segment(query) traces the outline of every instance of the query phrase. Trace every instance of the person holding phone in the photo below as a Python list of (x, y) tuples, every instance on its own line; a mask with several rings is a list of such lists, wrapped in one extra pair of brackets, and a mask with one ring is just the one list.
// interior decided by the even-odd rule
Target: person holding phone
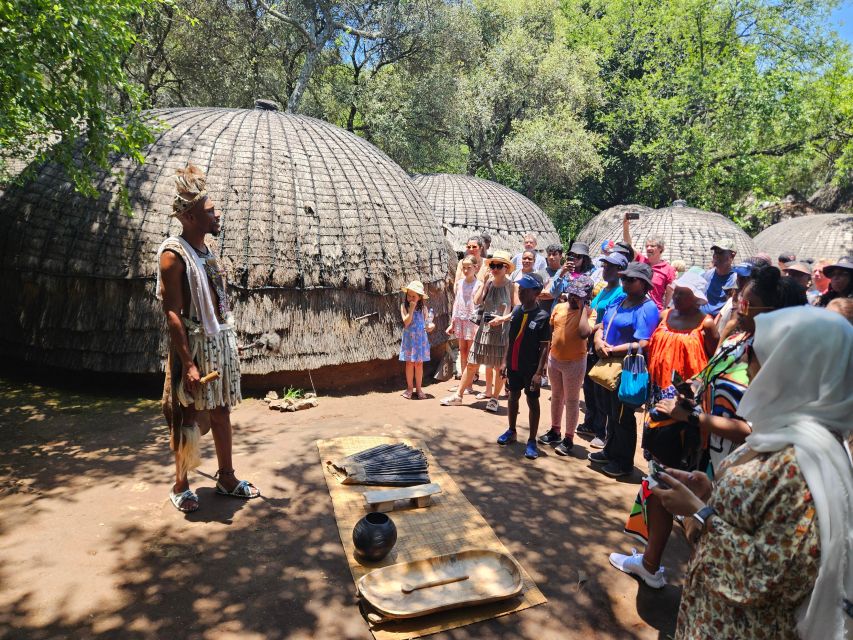
[(849, 604), (853, 590), (853, 464), (849, 445), (853, 428), (853, 359), (853, 326), (836, 314), (805, 305), (757, 315), (753, 342), (746, 355), (751, 384), (742, 397), (739, 410), (753, 428), (745, 443), (722, 462), (714, 485), (704, 473), (664, 469), (659, 475), (665, 485), (652, 490), (671, 514), (684, 516), (695, 532), (696, 547), (687, 568), (675, 635), (676, 640), (719, 638), (794, 640), (842, 640), (853, 635), (853, 621)]
[[(674, 283), (673, 307), (663, 312), (660, 322), (649, 340), (647, 355), (651, 387), (649, 405), (653, 406), (665, 398), (676, 398), (680, 392), (689, 392), (689, 386), (684, 383), (702, 370), (715, 350), (718, 337), (713, 319), (698, 309), (707, 301), (704, 295), (704, 279), (698, 273), (686, 273)], [(609, 561), (617, 569), (637, 576), (652, 588), (662, 588), (666, 583), (661, 561), (673, 524), (673, 518), (649, 489), (649, 480), (644, 480), (625, 528), (626, 532), (647, 541), (644, 554), (610, 554)], [(651, 457), (650, 466), (657, 463), (680, 469), (696, 468), (700, 447), (699, 432), (684, 420), (677, 420), (666, 414), (650, 411), (644, 427), (642, 446)]]
[[(664, 240), (658, 236), (649, 236), (645, 242), (645, 253), (637, 252), (636, 260), (647, 264), (652, 268), (653, 274), (652, 278), (653, 284), (649, 295), (660, 311), (669, 306), (672, 293), (671, 286), (678, 276), (673, 266), (662, 257), (665, 249)], [(633, 247), (629, 221), (638, 219), (640, 215), (635, 212), (627, 212), (623, 219), (623, 242)]]

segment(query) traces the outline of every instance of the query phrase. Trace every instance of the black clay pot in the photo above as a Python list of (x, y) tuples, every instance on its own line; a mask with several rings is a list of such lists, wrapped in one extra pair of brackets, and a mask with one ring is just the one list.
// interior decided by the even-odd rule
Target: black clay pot
[(353, 530), (353, 542), (355, 546), (355, 556), (360, 561), (378, 561), (385, 557), (393, 547), (397, 539), (397, 529), (392, 520), (384, 513), (375, 512), (367, 515), (357, 522)]

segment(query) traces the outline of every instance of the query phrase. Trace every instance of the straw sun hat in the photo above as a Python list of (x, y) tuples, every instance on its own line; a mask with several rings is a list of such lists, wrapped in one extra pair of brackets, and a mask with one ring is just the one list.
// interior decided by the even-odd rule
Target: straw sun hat
[(411, 291), (419, 295), (422, 299), (427, 300), (429, 299), (429, 296), (425, 293), (424, 286), (422, 282), (418, 280), (413, 280), (407, 285), (401, 288), (401, 291), (406, 292)]
[(515, 264), (513, 263), (511, 254), (509, 252), (501, 250), (496, 250), (486, 261), (487, 264), (493, 262), (499, 262), (505, 264), (507, 268), (507, 275), (513, 272), (515, 268)]

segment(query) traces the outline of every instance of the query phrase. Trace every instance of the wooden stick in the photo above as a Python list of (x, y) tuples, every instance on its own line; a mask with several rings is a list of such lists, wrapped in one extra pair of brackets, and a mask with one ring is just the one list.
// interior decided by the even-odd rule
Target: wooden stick
[(365, 319), (374, 315), (378, 315), (378, 312), (374, 312), (370, 313), (353, 318), (354, 322), (356, 320), (360, 320)]
[(435, 580), (413, 585), (411, 584), (403, 584), (400, 590), (404, 593), (410, 593), (416, 590), (418, 590), (463, 581), (469, 579), (469, 575), (463, 575), (459, 576), (454, 576)]
[(220, 377), (219, 371), (214, 371), (200, 378), (199, 382), (202, 384), (205, 384)]

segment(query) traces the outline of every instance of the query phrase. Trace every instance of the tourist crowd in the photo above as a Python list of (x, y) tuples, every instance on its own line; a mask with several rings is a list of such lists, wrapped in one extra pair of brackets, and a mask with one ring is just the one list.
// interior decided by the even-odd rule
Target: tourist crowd
[[(524, 456), (537, 459), (541, 445), (552, 446), (559, 456), (572, 455), (576, 436), (590, 438), (588, 460), (612, 478), (632, 475), (638, 440), (649, 467), (624, 528), (646, 545), (644, 553), (612, 553), (609, 563), (656, 589), (666, 585), (662, 557), (676, 521), (694, 546), (679, 613), (677, 638), (842, 638), (853, 614), (853, 465), (849, 450), (853, 423), (853, 258), (830, 262), (819, 256), (738, 257), (732, 238), (719, 238), (708, 247), (708, 264), (691, 266), (664, 258), (666, 247), (661, 237), (646, 238), (643, 252), (634, 249), (629, 214), (624, 217), (622, 239), (602, 243), (602, 255), (593, 261), (587, 244), (549, 245), (541, 255), (531, 234), (518, 254), (488, 250), (488, 239), (472, 236), (457, 270), (449, 335), (457, 340), (462, 363), (458, 383), (440, 403), (445, 406), (463, 405), (481, 366), (485, 367), (484, 409), (497, 413), (504, 383), (507, 389), (507, 428), (496, 440), (500, 446), (515, 442), (521, 393), (526, 396), (530, 423)], [(400, 359), (407, 362), (407, 397), (422, 397), (420, 364), (429, 357), (427, 334), (434, 327), (421, 283), (409, 283), (401, 313), (406, 327)], [(551, 386), (550, 427), (539, 436), (540, 388)], [(584, 390), (584, 421), (580, 423), (580, 390)]]

